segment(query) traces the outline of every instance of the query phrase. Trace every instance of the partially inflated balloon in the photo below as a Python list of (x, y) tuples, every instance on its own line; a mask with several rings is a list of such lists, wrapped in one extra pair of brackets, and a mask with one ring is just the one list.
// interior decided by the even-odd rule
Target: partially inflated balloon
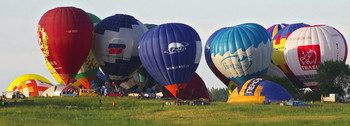
[[(193, 100), (202, 98), (209, 99), (209, 94), (206, 86), (204, 82), (200, 76), (196, 73), (194, 73), (190, 81), (186, 87), (179, 90), (177, 98), (179, 98), (183, 100)], [(165, 91), (163, 89), (162, 93), (167, 97), (172, 98), (174, 97), (166, 90)]]
[(49, 62), (61, 77), (64, 83), (68, 84), (75, 81), (76, 72), (77, 73), (87, 57), (92, 45), (92, 37), (93, 25), (87, 13), (79, 8), (71, 7), (59, 7), (48, 11), (41, 18), (39, 22), (38, 33), (39, 44), (41, 47), (42, 51)]
[(151, 76), (159, 83), (164, 86), (176, 97), (179, 88), (185, 87), (190, 80), (192, 76), (197, 68), (200, 61), (201, 55), (201, 41), (196, 31), (191, 27), (185, 24), (177, 23), (169, 23), (160, 25), (152, 29), (145, 33), (141, 40), (139, 48), (139, 52), (140, 58), (144, 67)]
[(108, 17), (104, 19), (95, 26), (94, 37), (94, 42), (93, 51), (95, 58), (99, 64), (107, 78), (111, 81), (115, 82), (118, 84), (123, 81), (126, 81), (131, 73), (132, 73), (140, 67), (141, 63), (139, 56), (137, 47), (142, 36), (148, 29), (139, 21), (132, 16), (128, 15), (120, 14), (116, 14), (116, 15)]
[(334, 28), (329, 26), (323, 25), (317, 25), (311, 26), (301, 28), (293, 32), (289, 37), (286, 42), (284, 53), (286, 61), (291, 70), (296, 76), (299, 80), (303, 82), (305, 87), (309, 87), (312, 89), (318, 88), (319, 84), (316, 82), (317, 70), (319, 64), (325, 61), (330, 60), (346, 61), (347, 55), (347, 45), (345, 40), (343, 36)]
[(298, 29), (309, 25), (302, 23), (298, 23), (294, 24), (291, 24), (280, 30), (275, 36), (272, 41), (273, 43), (273, 49), (274, 47), (272, 59), (273, 64), (280, 68), (285, 74), (293, 83), (295, 85), (298, 87), (302, 87), (303, 84), (296, 78), (294, 74), (289, 68), (285, 60), (284, 51), (286, 41), (290, 34), (294, 31)]
[(211, 45), (210, 51), (212, 59), (217, 69), (223, 74), (227, 77), (240, 85), (251, 78), (257, 77), (261, 74), (266, 72), (268, 67), (271, 60), (272, 52), (272, 45), (270, 37), (268, 33), (265, 28), (257, 24), (251, 23), (243, 24), (228, 28), (220, 32), (214, 39)]
[(234, 90), (229, 97), (227, 103), (255, 103), (272, 102), (276, 102), (290, 100), (292, 97), (290, 93), (288, 91), (278, 84), (259, 78), (254, 78), (247, 81), (247, 82), (240, 86), (235, 89)]
[(272, 40), (276, 34), (282, 29), (289, 24), (280, 23), (282, 24), (276, 24), (268, 28), (267, 30), (269, 33), (271, 37)]
[(16, 85), (22, 82), (30, 80), (37, 80), (47, 83), (52, 83), (49, 80), (42, 76), (35, 74), (25, 74), (21, 76), (16, 78), (16, 79), (12, 81), (8, 88), (7, 87), (6, 91), (12, 91)]
[(34, 80), (29, 80), (23, 81), (17, 84), (12, 90), (15, 91), (19, 91), (27, 97), (32, 96), (41, 96), (42, 93), (47, 89), (52, 86), (54, 86), (50, 83), (45, 82), (38, 80), (36, 80), (32, 79)]

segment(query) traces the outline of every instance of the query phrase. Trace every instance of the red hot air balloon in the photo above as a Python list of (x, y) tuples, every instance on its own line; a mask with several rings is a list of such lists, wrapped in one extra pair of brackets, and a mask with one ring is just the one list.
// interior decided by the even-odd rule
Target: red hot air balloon
[[(179, 89), (179, 91), (177, 95), (177, 98), (179, 98), (183, 100), (193, 100), (203, 98), (208, 99), (210, 98), (209, 95), (207, 88), (204, 82), (200, 76), (196, 73), (194, 73), (191, 79), (188, 84), (185, 88)], [(170, 98), (174, 98), (174, 96), (167, 90), (163, 90), (163, 92), (162, 92), (164, 96)]]
[(61, 77), (66, 85), (75, 80), (76, 73), (77, 73), (88, 55), (92, 45), (93, 31), (93, 24), (90, 18), (86, 12), (81, 9), (73, 7), (59, 7), (48, 11), (42, 16), (39, 22), (38, 31), (38, 36), (39, 44), (43, 53), (50, 63)]

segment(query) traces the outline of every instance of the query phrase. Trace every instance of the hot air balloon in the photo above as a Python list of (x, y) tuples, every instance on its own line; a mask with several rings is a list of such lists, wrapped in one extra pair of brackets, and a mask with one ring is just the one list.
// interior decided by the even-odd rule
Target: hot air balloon
[(296, 86), (300, 88), (303, 85), (302, 82), (297, 79), (292, 71), (291, 72), (285, 60), (284, 51), (285, 44), (287, 39), (292, 32), (300, 28), (307, 26), (310, 26), (307, 24), (301, 23), (297, 23), (295, 24), (291, 24), (280, 30), (275, 36), (272, 41), (273, 43), (273, 49), (274, 47), (272, 59), (273, 64), (280, 68), (285, 74), (293, 83)]
[(106, 18), (101, 21), (95, 26), (94, 35), (94, 42), (93, 51), (95, 58), (99, 64), (107, 78), (111, 81), (119, 85), (122, 81), (126, 81), (131, 73), (132, 73), (140, 67), (141, 63), (139, 56), (137, 47), (142, 36), (148, 29), (139, 21), (132, 16), (128, 15), (121, 14), (117, 14)]
[(143, 35), (139, 48), (139, 53), (141, 61), (144, 67), (151, 76), (159, 83), (164, 86), (176, 97), (179, 88), (185, 87), (190, 80), (192, 76), (197, 68), (200, 61), (201, 55), (201, 41), (196, 31), (191, 27), (185, 24), (177, 23), (166, 23), (168, 24), (163, 24), (151, 29)]
[(266, 30), (269, 32), (269, 33), (271, 37), (272, 40), (276, 34), (282, 29), (289, 24), (281, 23), (281, 24), (277, 24), (273, 25)]
[(19, 91), (27, 97), (32, 96), (41, 96), (42, 93), (47, 89), (52, 86), (53, 86), (52, 84), (44, 82), (39, 80), (33, 80), (35, 79), (31, 80), (23, 81), (17, 84), (12, 90), (13, 91)]
[(347, 45), (345, 40), (343, 36), (335, 28), (325, 25), (316, 25), (312, 26), (309, 26), (301, 28), (293, 32), (286, 41), (284, 53), (286, 62), (291, 70), (299, 80), (303, 82), (305, 87), (309, 87), (312, 89), (316, 89), (320, 86), (316, 81), (317, 71), (318, 65), (322, 62), (329, 60), (336, 60), (345, 62), (347, 57)]
[(257, 77), (261, 74), (266, 72), (268, 67), (271, 60), (272, 52), (272, 45), (270, 37), (268, 33), (265, 28), (257, 24), (251, 23), (243, 24), (228, 28), (220, 32), (214, 39), (211, 45), (210, 51), (212, 59), (216, 67), (221, 73), (227, 77), (240, 85), (251, 78)]
[(205, 46), (204, 51), (206, 61), (208, 66), (211, 70), (216, 76), (217, 77), (218, 77), (227, 87), (230, 82), (230, 79), (229, 79), (218, 70), (215, 66), (212, 60), (210, 53), (210, 47), (213, 40), (217, 35), (217, 34), (227, 28), (223, 28), (221, 29), (220, 29), (214, 32), (208, 39)]
[(25, 75), (21, 75), (21, 76), (16, 78), (16, 79), (12, 81), (8, 88), (7, 87), (6, 91), (13, 91), (13, 90), (19, 83), (31, 80), (38, 80), (42, 82), (51, 84), (51, 82), (49, 80), (42, 76), (35, 74), (23, 74)]
[(87, 57), (92, 45), (92, 37), (93, 25), (87, 13), (79, 8), (71, 7), (60, 7), (47, 11), (41, 18), (39, 22), (38, 31), (38, 36), (39, 44), (44, 54), (48, 61), (58, 73), (66, 85), (74, 81), (75, 81), (76, 72), (77, 73)]
[[(95, 61), (94, 56), (92, 52), (92, 50), (90, 50), (88, 56), (81, 67), (76, 76), (75, 79), (79, 81), (84, 87), (82, 88), (89, 89), (90, 89), (90, 82), (96, 78), (96, 76), (99, 66), (99, 64)], [(47, 68), (50, 72), (51, 74), (54, 78), (59, 84), (63, 84), (63, 80), (46, 58), (45, 59)], [(100, 20), (96, 15), (89, 13), (87, 13), (89, 16), (94, 25), (98, 23)]]
[(227, 103), (258, 103), (269, 102), (267, 103), (274, 102), (290, 100), (292, 97), (290, 93), (288, 91), (278, 84), (259, 78), (252, 78), (246, 82), (235, 89), (234, 90), (229, 97)]

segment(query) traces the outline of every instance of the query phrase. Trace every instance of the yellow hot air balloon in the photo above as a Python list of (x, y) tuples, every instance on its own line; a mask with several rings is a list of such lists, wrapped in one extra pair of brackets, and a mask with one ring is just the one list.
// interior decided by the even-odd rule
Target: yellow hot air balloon
[(42, 76), (35, 74), (25, 74), (17, 78), (13, 81), (12, 82), (6, 90), (7, 91), (14, 91), (12, 90), (16, 87), (15, 86), (22, 82), (30, 80), (37, 80), (48, 83), (52, 84), (51, 83), (49, 80)]

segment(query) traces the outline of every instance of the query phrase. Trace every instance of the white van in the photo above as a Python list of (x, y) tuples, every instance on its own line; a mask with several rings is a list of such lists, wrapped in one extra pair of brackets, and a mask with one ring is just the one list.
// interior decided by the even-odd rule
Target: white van
[(72, 97), (79, 96), (74, 92), (66, 91), (62, 91), (60, 94), (60, 96), (74, 96)]

